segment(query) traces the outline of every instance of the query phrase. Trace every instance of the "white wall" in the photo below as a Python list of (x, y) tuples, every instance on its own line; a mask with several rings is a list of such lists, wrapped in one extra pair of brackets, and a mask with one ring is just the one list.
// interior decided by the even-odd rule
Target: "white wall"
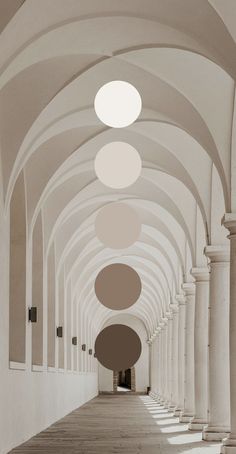
[[(117, 315), (108, 320), (104, 326), (108, 326), (114, 324), (123, 324), (128, 326), (135, 330), (139, 336), (141, 341), (142, 347), (142, 352), (139, 359), (135, 365), (136, 381), (136, 392), (146, 392), (147, 388), (149, 385), (149, 347), (147, 343), (147, 334), (144, 325), (137, 317), (128, 314), (124, 314)], [(113, 391), (113, 372), (99, 365), (99, 391)]]
[(0, 325), (0, 454), (5, 454), (15, 447), (46, 428), (59, 419), (97, 395), (98, 391), (97, 373), (93, 372), (86, 373), (72, 372), (48, 372), (46, 368), (41, 372), (31, 372), (31, 329), (30, 324), (26, 322), (26, 370), (9, 370), (9, 287), (8, 283), (9, 263), (9, 220), (4, 217), (2, 207), (2, 200), (0, 196), (0, 278), (1, 300)]

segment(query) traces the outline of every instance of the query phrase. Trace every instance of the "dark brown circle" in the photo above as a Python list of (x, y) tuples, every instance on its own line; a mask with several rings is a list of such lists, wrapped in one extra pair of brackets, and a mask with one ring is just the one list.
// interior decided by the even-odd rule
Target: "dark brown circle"
[(120, 310), (125, 309), (133, 305), (138, 299), (140, 295), (142, 287), (141, 281), (139, 276), (135, 270), (129, 266), (124, 264), (116, 263), (107, 266), (100, 271), (95, 282), (95, 292), (98, 299), (103, 305), (113, 310)]
[(102, 330), (97, 337), (95, 344), (95, 352), (98, 360), (105, 368), (115, 371), (119, 371), (131, 368), (136, 363), (140, 356), (142, 348), (140, 339), (137, 333), (131, 328), (125, 325), (119, 324), (115, 324), (107, 327)]

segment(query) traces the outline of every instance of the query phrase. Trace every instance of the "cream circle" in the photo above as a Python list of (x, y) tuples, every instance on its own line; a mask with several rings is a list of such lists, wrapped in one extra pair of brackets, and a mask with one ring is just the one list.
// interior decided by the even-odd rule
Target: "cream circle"
[(121, 128), (126, 127), (133, 123), (138, 117), (142, 108), (142, 102), (141, 97), (137, 89), (131, 84), (125, 81), (118, 80), (114, 80), (102, 86), (98, 91), (95, 97), (94, 104), (95, 111), (99, 119), (108, 126), (115, 128)]
[(131, 145), (125, 142), (110, 142), (101, 148), (98, 152), (95, 159), (95, 172), (99, 180), (105, 185), (111, 188), (119, 189), (127, 187), (133, 184), (137, 180), (140, 175), (142, 167), (142, 162), (138, 151)]
[(141, 223), (137, 212), (127, 204), (119, 202), (113, 202), (115, 203), (110, 203), (105, 206), (99, 211), (95, 221), (95, 229), (98, 239), (107, 247), (114, 249), (123, 249), (129, 247), (138, 240), (141, 232)]

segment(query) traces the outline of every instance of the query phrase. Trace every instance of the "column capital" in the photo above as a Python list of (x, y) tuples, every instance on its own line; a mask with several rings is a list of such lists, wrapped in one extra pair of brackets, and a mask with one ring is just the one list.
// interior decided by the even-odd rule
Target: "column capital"
[(182, 288), (186, 296), (194, 295), (195, 293), (195, 284), (192, 282), (187, 282), (182, 284)]
[(191, 274), (195, 279), (196, 282), (202, 282), (209, 281), (210, 275), (210, 271), (208, 267), (196, 267), (191, 269)]
[(173, 314), (175, 314), (179, 312), (178, 303), (170, 303), (169, 307)]
[(155, 330), (156, 335), (160, 335), (159, 334), (161, 331), (161, 329), (159, 325)]
[(186, 298), (184, 294), (177, 294), (176, 297), (175, 297), (179, 305), (180, 306), (186, 304)]
[(173, 315), (172, 312), (168, 311), (170, 312), (166, 312), (165, 316), (168, 320), (172, 320), (173, 319)]
[(167, 319), (166, 315), (161, 319), (162, 325), (163, 323), (163, 328), (167, 325), (168, 321), (168, 317)]
[(230, 258), (230, 249), (229, 245), (208, 245), (210, 246), (206, 246), (204, 250), (204, 254), (210, 259), (211, 263), (222, 262), (229, 262)]
[(230, 234), (228, 237), (229, 239), (233, 237), (236, 237), (236, 213), (226, 213), (222, 219), (222, 225), (223, 225), (229, 230)]

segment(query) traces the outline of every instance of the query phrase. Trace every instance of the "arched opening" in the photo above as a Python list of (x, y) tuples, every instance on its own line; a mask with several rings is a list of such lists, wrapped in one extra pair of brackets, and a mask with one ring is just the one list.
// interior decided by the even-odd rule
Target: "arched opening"
[(47, 291), (48, 315), (48, 319), (47, 340), (47, 349), (48, 367), (55, 367), (55, 338), (56, 334), (55, 317), (55, 258), (54, 243), (50, 249), (48, 257), (48, 261), (47, 266), (48, 267), (47, 274), (47, 287), (48, 293)]
[(25, 363), (25, 347), (26, 325), (26, 218), (25, 195), (24, 175), (22, 171), (16, 182), (11, 201), (10, 208), (10, 258), (9, 295), (9, 356), (10, 362), (17, 363)]
[(32, 365), (43, 365), (43, 244), (42, 223), (41, 212), (38, 217), (34, 228), (33, 235), (32, 243), (33, 247), (32, 254), (32, 306), (37, 308), (37, 322), (32, 324)]

